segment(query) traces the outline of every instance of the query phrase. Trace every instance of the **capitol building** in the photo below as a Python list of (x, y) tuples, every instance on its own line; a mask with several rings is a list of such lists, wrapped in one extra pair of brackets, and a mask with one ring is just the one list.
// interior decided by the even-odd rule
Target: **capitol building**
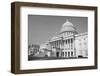
[(49, 40), (44, 43), (41, 45), (40, 46), (39, 52), (36, 52), (38, 53), (34, 56), (40, 56), (55, 57), (59, 57), (57, 58), (62, 57), (68, 58), (77, 57), (88, 57), (88, 33), (86, 32), (82, 33), (78, 33), (76, 30), (75, 25), (72, 23), (67, 19), (65, 23), (61, 25), (63, 26), (61, 28), (59, 32), (60, 33), (58, 33)]

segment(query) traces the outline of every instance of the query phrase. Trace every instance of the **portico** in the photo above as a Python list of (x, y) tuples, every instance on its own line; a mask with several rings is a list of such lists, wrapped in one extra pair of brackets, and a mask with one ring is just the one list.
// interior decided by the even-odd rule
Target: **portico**
[(58, 35), (53, 37), (50, 41), (49, 43), (51, 46), (51, 48), (52, 52), (55, 48), (56, 51), (54, 52), (57, 54), (54, 54), (58, 57), (75, 57), (75, 53), (74, 46), (75, 48), (74, 44), (75, 46), (74, 39), (75, 41), (74, 36), (76, 34), (76, 30), (74, 28), (73, 24), (67, 20), (66, 21), (62, 26), (61, 31), (60, 29), (60, 33), (58, 33)]
[[(65, 58), (79, 57), (79, 56), (83, 57), (87, 57), (88, 54), (87, 49), (87, 45), (88, 35), (86, 31), (86, 33), (82, 33), (78, 34), (76, 30), (74, 25), (68, 20), (65, 20), (67, 21), (63, 24), (59, 33), (57, 33), (57, 35), (51, 38), (46, 44), (47, 46), (46, 47), (50, 52), (51, 50), (51, 54), (50, 57)], [(84, 48), (81, 47), (86, 47)], [(49, 50), (48, 48), (49, 46)]]

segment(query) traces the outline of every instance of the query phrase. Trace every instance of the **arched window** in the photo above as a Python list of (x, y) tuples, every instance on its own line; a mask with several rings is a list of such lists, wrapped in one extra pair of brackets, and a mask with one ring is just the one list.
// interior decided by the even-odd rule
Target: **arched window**
[(71, 56), (73, 56), (73, 52), (71, 52)]

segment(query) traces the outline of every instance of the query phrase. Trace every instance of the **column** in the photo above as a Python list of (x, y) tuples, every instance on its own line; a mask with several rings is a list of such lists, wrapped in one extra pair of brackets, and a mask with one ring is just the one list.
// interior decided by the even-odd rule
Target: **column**
[(57, 49), (58, 47), (58, 39), (57, 41)]
[(55, 47), (57, 47), (57, 41), (55, 41)]
[(61, 39), (60, 41), (60, 50), (61, 48)]
[(51, 42), (52, 52), (53, 50), (53, 42)]
[(61, 50), (63, 47), (63, 41), (61, 39)]
[(71, 47), (72, 42), (70, 38), (70, 51), (72, 47), (72, 45)]
[(72, 57), (71, 54), (71, 50), (70, 53), (70, 57)]
[(54, 42), (54, 49), (55, 47), (55, 40)]
[(68, 56), (71, 56), (71, 39), (69, 39), (69, 53), (70, 55)]
[(67, 41), (68, 47), (68, 51), (69, 49), (69, 38)]
[(59, 47), (59, 39), (58, 41), (58, 49)]
[(65, 51), (63, 51), (64, 53), (64, 58), (65, 56)]
[(52, 49), (52, 41), (51, 43), (51, 51)]
[[(71, 50), (73, 52), (73, 38), (71, 38)], [(73, 57), (73, 56), (71, 55)], [(72, 53), (71, 53), (72, 54)]]
[(61, 40), (59, 40), (59, 46), (61, 50)]
[(58, 49), (59, 47), (59, 39), (58, 41)]
[(70, 38), (69, 41), (69, 51), (71, 47), (70, 48), (71, 40)]
[(66, 42), (66, 50), (67, 48), (67, 40), (65, 40)]
[(73, 51), (73, 37), (71, 40), (71, 48)]
[(55, 41), (56, 43), (56, 49), (57, 47), (57, 41)]
[(64, 40), (64, 51), (66, 47), (66, 40)]
[(69, 43), (69, 51), (70, 49), (70, 38), (69, 41), (68, 45)]
[(59, 49), (60, 47), (60, 39), (59, 41)]
[(67, 40), (67, 51), (68, 49), (68, 38)]
[(57, 41), (57, 48), (59, 48), (59, 41)]
[(68, 50), (67, 52), (67, 58), (68, 56)]
[(61, 41), (61, 50), (62, 48), (62, 39)]
[(74, 49), (75, 47), (75, 43), (74, 38), (73, 36), (73, 55), (75, 58), (76, 54), (76, 50)]
[(62, 41), (62, 49), (63, 47), (63, 39)]
[(57, 45), (57, 49), (58, 47), (58, 40), (56, 41)]

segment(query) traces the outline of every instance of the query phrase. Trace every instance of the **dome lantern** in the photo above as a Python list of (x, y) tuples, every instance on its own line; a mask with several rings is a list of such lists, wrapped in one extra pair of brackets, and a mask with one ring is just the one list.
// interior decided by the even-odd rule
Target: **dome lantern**
[(63, 27), (69, 26), (73, 26), (73, 25), (67, 18), (66, 21), (62, 26)]

